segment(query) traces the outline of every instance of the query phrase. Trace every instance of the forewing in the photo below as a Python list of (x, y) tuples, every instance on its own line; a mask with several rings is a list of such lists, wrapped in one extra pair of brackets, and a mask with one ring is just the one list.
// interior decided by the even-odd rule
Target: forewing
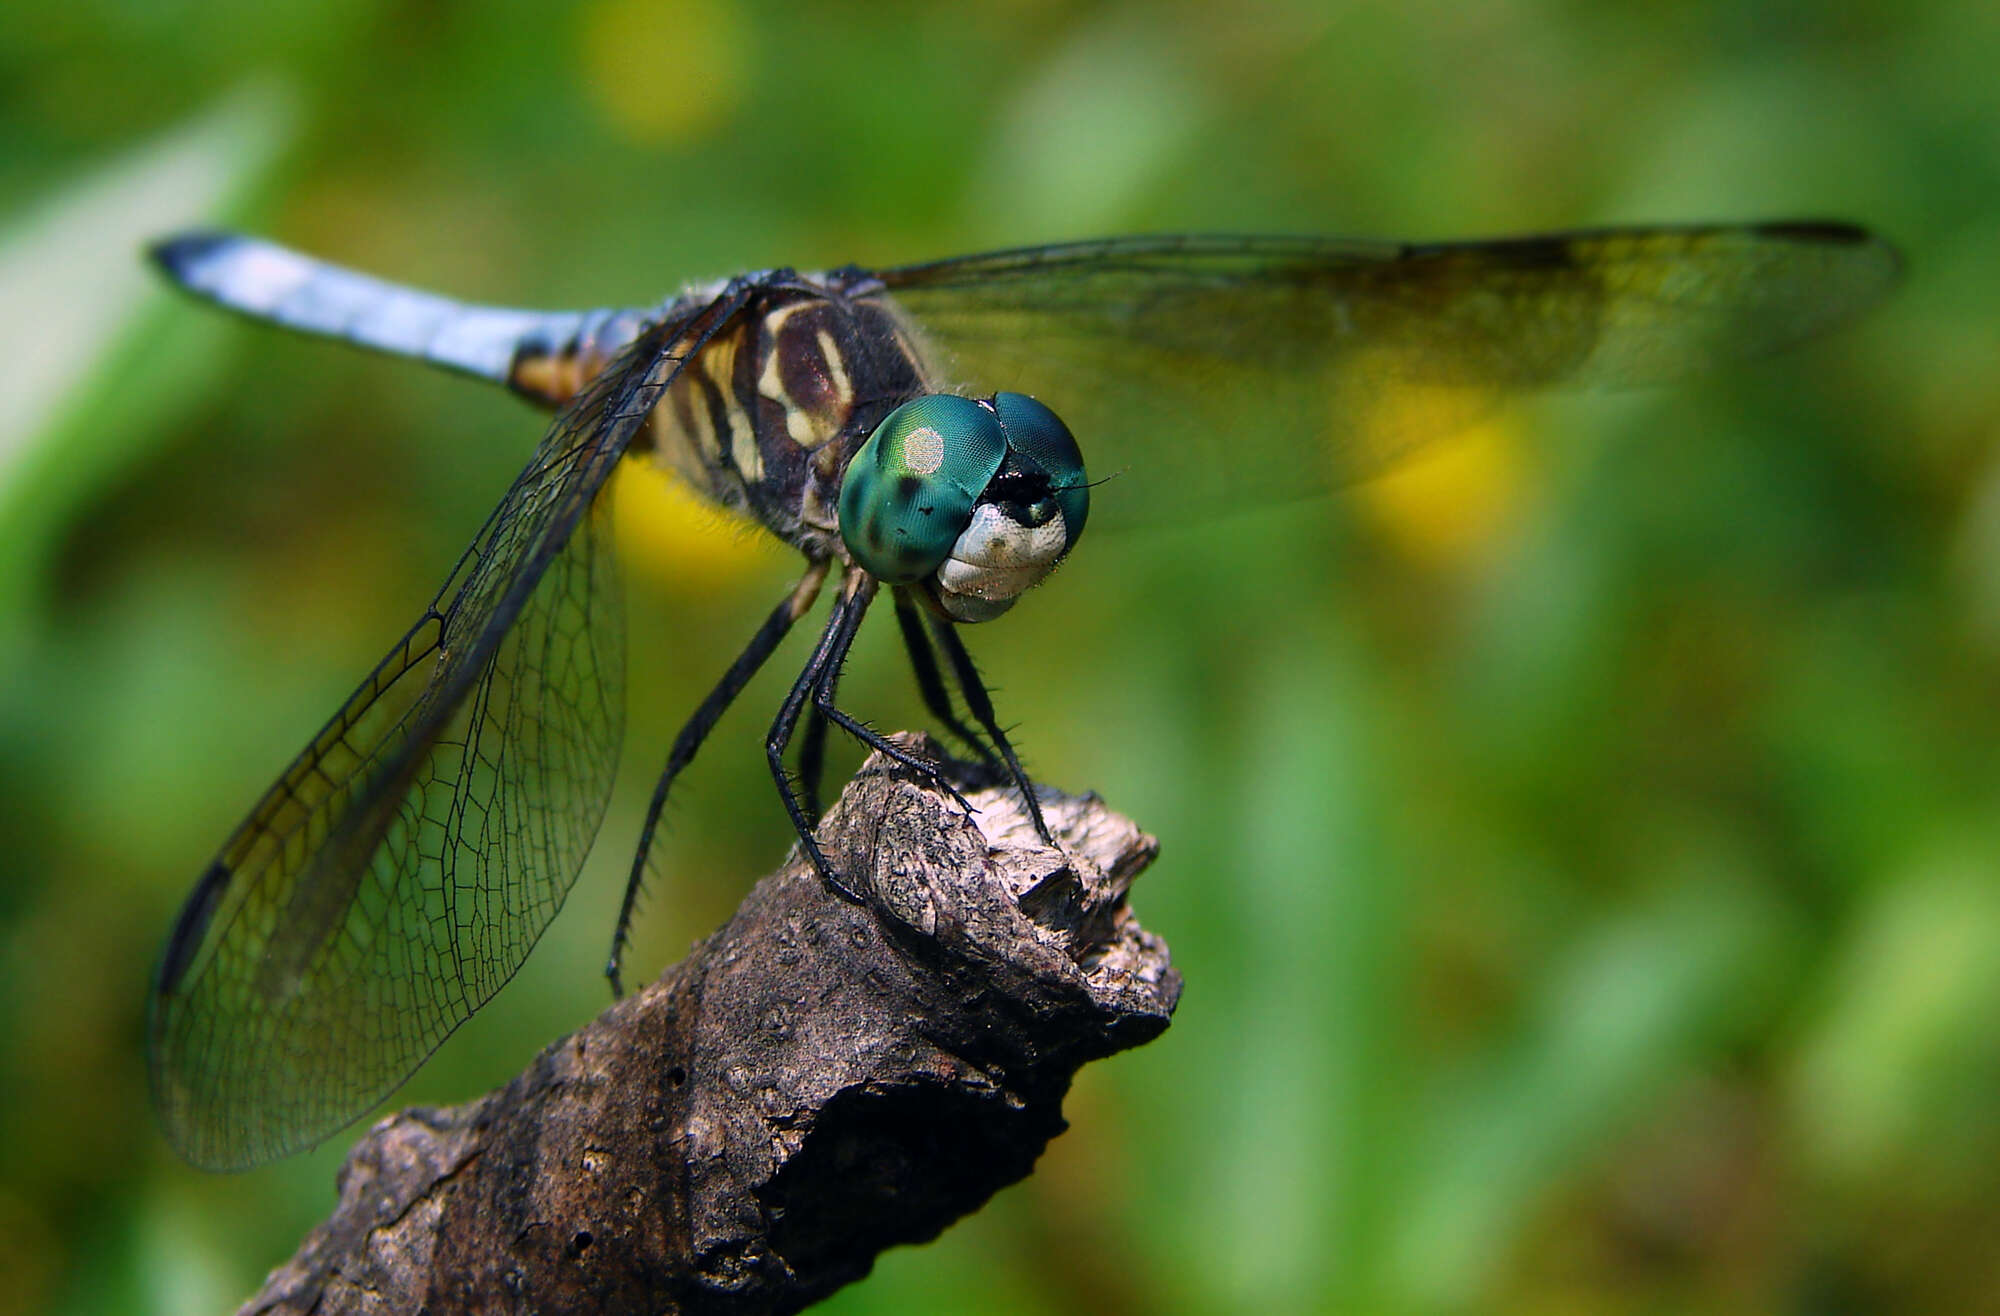
[(304, 1148), (348, 1123), (400, 1083), (448, 1034), (509, 980), (562, 902), (586, 855), (606, 806), (622, 732), (623, 626), (599, 491), (683, 358), (670, 350), (702, 326), (681, 320), (650, 329), (560, 416), (429, 610), (269, 791), (198, 883), (170, 939), (156, 980), (149, 1034), (154, 1102), (169, 1138), (190, 1161), (209, 1168), (244, 1168)]
[(1092, 478), (1116, 477), (1093, 503), (1091, 521), (1160, 520), (1187, 511), (1298, 497), (1375, 474), (1419, 443), (1464, 429), (1508, 393), (1554, 386), (1618, 386), (1659, 382), (1781, 349), (1848, 319), (1880, 299), (1896, 279), (1898, 259), (1889, 246), (1850, 226), (1811, 223), (1606, 231), (1428, 246), (1278, 238), (1139, 238), (1007, 252), (882, 271), (879, 276), (914, 323), (949, 383), (969, 393), (1011, 389), (1037, 396), (1063, 416), (1083, 447)]

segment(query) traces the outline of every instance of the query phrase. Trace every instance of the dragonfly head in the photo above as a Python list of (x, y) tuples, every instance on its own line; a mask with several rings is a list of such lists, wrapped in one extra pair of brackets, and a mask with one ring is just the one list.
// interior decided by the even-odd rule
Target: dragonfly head
[(961, 622), (991, 620), (1052, 571), (1079, 538), (1088, 513), (1088, 493), (1081, 454), (1069, 430), (1050, 409), (1026, 395), (1002, 392), (982, 401), (935, 393), (904, 404), (889, 414), (852, 458), (845, 473), (839, 503), (840, 532), (853, 560), (876, 577), (893, 584), (925, 584), (928, 597), (944, 615)]

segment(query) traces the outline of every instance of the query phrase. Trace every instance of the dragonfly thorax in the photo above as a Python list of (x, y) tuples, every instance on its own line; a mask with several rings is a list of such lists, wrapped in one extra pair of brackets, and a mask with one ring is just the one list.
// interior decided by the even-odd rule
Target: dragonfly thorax
[[(835, 281), (780, 272), (726, 328), (701, 342), (653, 413), (646, 436), (634, 449), (646, 450), (710, 500), (749, 517), (817, 561), (840, 552), (835, 505), (847, 460), (895, 404), (928, 391), (923, 364), (902, 331), (894, 311), (878, 298), (853, 294)], [(685, 316), (698, 300), (697, 296), (676, 304)]]
[(922, 584), (928, 600), (945, 615), (960, 622), (991, 620), (1052, 571), (1080, 537), (1089, 509), (1082, 457), (1068, 429), (1047, 407), (1021, 394), (1001, 393), (982, 401), (935, 393), (905, 404), (891, 413), (856, 453), (845, 473), (839, 503), (840, 536), (856, 563), (889, 584)]

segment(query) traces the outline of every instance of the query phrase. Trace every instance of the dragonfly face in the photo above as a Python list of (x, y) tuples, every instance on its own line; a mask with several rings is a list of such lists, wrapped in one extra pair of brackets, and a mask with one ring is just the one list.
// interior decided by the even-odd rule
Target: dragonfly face
[[(242, 1168), (313, 1144), (382, 1099), (515, 972), (568, 893), (606, 808), (622, 725), (623, 638), (598, 494), (624, 459), (658, 462), (801, 551), (807, 569), (679, 733), (653, 796), (614, 941), (612, 975), (666, 793), (722, 714), (835, 574), (839, 583), (817, 646), (779, 705), (764, 750), (802, 848), (831, 886), (845, 888), (813, 840), (820, 759), (831, 727), (942, 777), (838, 707), (839, 670), (868, 605), (887, 587), (920, 691), (939, 726), (1035, 801), (956, 627), (996, 616), (1064, 559), (1086, 524), (1161, 523), (1320, 492), (1382, 470), (1414, 445), (1471, 421), (1500, 396), (1529, 388), (1655, 383), (1781, 349), (1851, 318), (1886, 293), (1899, 268), (1892, 249), (1847, 224), (1790, 223), (1607, 231), (1457, 244), (1397, 245), (1312, 238), (1140, 237), (1003, 252), (889, 269), (750, 273), (649, 308), (550, 314), (474, 307), (356, 275), (247, 238), (195, 234), (160, 245), (155, 258), (180, 285), (244, 314), (503, 383), (558, 415), (431, 605), (251, 811), (201, 877), (170, 936), (156, 976), (148, 1034), (155, 1104), (170, 1140), (196, 1164)], [(1074, 427), (1104, 483), (1093, 501)]]
[(939, 393), (904, 404), (886, 419), (848, 464), (840, 501), (841, 535), (854, 561), (875, 577), (892, 585), (924, 585), (925, 597), (954, 622), (990, 621), (1048, 575), (1080, 537), (1087, 516), (1089, 496), (1082, 456), (1072, 435), (1050, 409), (1021, 394), (1001, 393), (981, 402)]

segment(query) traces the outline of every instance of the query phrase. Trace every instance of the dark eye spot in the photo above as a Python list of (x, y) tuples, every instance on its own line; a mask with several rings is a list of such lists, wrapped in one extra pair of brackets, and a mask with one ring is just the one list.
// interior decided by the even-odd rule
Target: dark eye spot
[(915, 498), (922, 488), (922, 482), (918, 477), (911, 475), (904, 475), (896, 481), (896, 491), (899, 498), (907, 501)]

